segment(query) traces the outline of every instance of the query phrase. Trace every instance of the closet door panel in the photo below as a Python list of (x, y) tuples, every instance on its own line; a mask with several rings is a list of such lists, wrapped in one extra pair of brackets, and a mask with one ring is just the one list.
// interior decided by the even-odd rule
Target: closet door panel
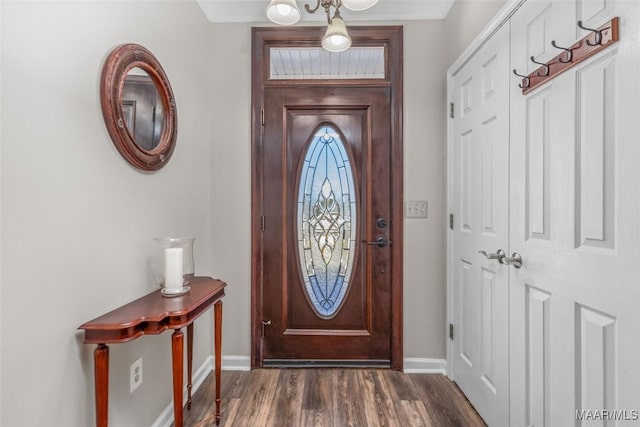
[[(634, 221), (629, 213), (640, 208), (640, 194), (637, 190), (640, 174), (628, 157), (638, 155), (637, 142), (632, 135), (638, 130), (637, 119), (623, 120), (640, 96), (638, 85), (629, 85), (638, 66), (631, 61), (639, 56), (638, 31), (639, 2), (578, 0), (574, 1), (528, 1), (512, 18), (511, 68), (532, 71), (530, 56), (541, 40), (551, 49), (549, 38), (567, 46), (584, 35), (575, 23), (582, 18), (585, 25), (597, 27), (613, 16), (621, 16), (620, 42), (523, 96), (514, 77), (511, 89), (510, 188), (510, 250), (522, 254), (523, 268), (510, 270), (510, 344), (511, 424), (528, 426), (587, 425), (617, 425), (639, 405), (638, 383), (640, 354), (637, 337), (640, 269), (637, 261), (640, 254), (640, 236), (637, 217)], [(578, 416), (608, 410), (619, 419), (580, 420)]]
[(453, 78), (455, 117), (452, 121), (452, 177), (450, 181), (453, 188), (452, 209), (455, 219), (452, 234), (451, 260), (454, 337), (451, 374), (480, 414), (492, 426), (508, 426), (508, 269), (495, 259), (490, 260), (478, 252), (494, 253), (508, 244), (508, 81), (508, 32), (508, 25), (498, 31), (494, 36)]
[(525, 174), (526, 186), (524, 195), (526, 206), (524, 226), (525, 230), (524, 234), (527, 240), (534, 239), (547, 241), (551, 239), (550, 226), (550, 149), (549, 141), (550, 137), (550, 116), (552, 107), (550, 102), (551, 90), (547, 88), (528, 98), (526, 108), (526, 122), (528, 127), (526, 133), (525, 162), (526, 170)]
[[(567, 245), (566, 229), (569, 225), (563, 192), (568, 190), (573, 179), (565, 164), (565, 176), (558, 175), (563, 150), (557, 130), (563, 120), (570, 120), (569, 99), (562, 99), (561, 90), (568, 85), (566, 80), (555, 79), (524, 97), (517, 85), (519, 78), (514, 78), (511, 85), (510, 190), (510, 253), (517, 252), (523, 256), (524, 264), (520, 270), (510, 266), (510, 410), (510, 424), (524, 426), (575, 425), (573, 417), (554, 414), (556, 407), (573, 407), (573, 371), (558, 368), (558, 357), (564, 357), (568, 363), (574, 356), (575, 349), (571, 341), (564, 341), (561, 337), (571, 336), (575, 321), (572, 302), (561, 291), (563, 284), (555, 275), (541, 274), (553, 260), (554, 251)], [(539, 67), (530, 59), (545, 63), (559, 52), (551, 44), (551, 40), (568, 43), (575, 32), (570, 26), (576, 11), (574, 5), (561, 1), (536, 1), (526, 3), (512, 18), (511, 49), (511, 66), (519, 71), (532, 72)]]
[(577, 112), (578, 128), (575, 163), (577, 167), (576, 176), (576, 239), (575, 248), (605, 248), (611, 250), (615, 250), (615, 169), (615, 108), (616, 64), (617, 56), (614, 51), (583, 68), (576, 73), (576, 82), (578, 89), (576, 106)]

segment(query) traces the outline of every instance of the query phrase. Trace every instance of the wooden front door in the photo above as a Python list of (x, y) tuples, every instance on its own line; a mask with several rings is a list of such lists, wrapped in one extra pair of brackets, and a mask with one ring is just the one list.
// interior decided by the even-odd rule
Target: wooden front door
[(284, 365), (303, 362), (348, 364), (358, 362), (370, 365), (389, 366), (391, 358), (391, 288), (393, 225), (391, 219), (391, 121), (390, 88), (266, 88), (264, 100), (263, 160), (262, 305), (261, 353), (263, 365)]
[(397, 371), (403, 368), (402, 334), (403, 160), (402, 135), (402, 26), (357, 26), (349, 29), (354, 46), (384, 47), (384, 72), (373, 77), (314, 79), (282, 79), (274, 76), (270, 63), (273, 48), (318, 47), (325, 29), (321, 27), (301, 27), (289, 29), (260, 27), (252, 29), (252, 315), (251, 367), (301, 364), (389, 366)]

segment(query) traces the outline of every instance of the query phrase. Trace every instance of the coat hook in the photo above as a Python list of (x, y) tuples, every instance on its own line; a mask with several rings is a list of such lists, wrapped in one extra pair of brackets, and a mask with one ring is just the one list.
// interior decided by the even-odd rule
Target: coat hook
[(586, 44), (590, 46), (596, 46), (601, 44), (602, 42), (602, 31), (600, 30), (593, 29), (583, 26), (581, 19), (577, 24), (579, 28), (589, 31), (593, 32), (595, 35), (595, 39), (594, 43), (593, 43), (588, 40), (586, 40)]
[(513, 69), (513, 74), (524, 79), (524, 85), (520, 84), (517, 85), (522, 89), (527, 88), (530, 86), (530, 78), (527, 76), (518, 74), (516, 70), (517, 69)]
[(550, 67), (547, 64), (539, 62), (536, 61), (534, 56), (531, 56), (530, 59), (532, 62), (538, 65), (542, 65), (544, 68), (543, 74), (541, 74), (538, 72), (535, 74), (539, 77), (545, 77), (549, 76), (550, 71)]
[(572, 62), (573, 55), (573, 51), (571, 49), (563, 47), (557, 45), (555, 40), (552, 40), (551, 43), (553, 47), (563, 50), (567, 52), (567, 59), (565, 60), (564, 61), (562, 57), (559, 58), (559, 62), (562, 63), (568, 63)]

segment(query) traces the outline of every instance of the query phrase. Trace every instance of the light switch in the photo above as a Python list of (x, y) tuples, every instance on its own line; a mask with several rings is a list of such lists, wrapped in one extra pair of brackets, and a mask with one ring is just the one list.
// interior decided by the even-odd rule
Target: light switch
[(406, 201), (405, 204), (405, 218), (427, 218), (428, 201)]

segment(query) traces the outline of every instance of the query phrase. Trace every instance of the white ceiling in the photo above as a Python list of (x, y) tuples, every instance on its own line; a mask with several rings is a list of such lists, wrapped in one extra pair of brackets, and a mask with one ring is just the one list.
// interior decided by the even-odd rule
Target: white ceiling
[[(444, 19), (447, 15), (455, 0), (379, 0), (377, 4), (366, 11), (354, 12), (341, 8), (341, 14), (347, 23), (355, 21), (379, 21)], [(237, 22), (268, 23), (265, 12), (270, 0), (196, 0), (210, 22)], [(318, 22), (327, 20), (322, 9), (314, 14), (307, 13), (304, 9), (305, 4), (315, 7), (317, 0), (310, 0), (304, 1), (296, 0), (302, 12), (301, 22)]]

